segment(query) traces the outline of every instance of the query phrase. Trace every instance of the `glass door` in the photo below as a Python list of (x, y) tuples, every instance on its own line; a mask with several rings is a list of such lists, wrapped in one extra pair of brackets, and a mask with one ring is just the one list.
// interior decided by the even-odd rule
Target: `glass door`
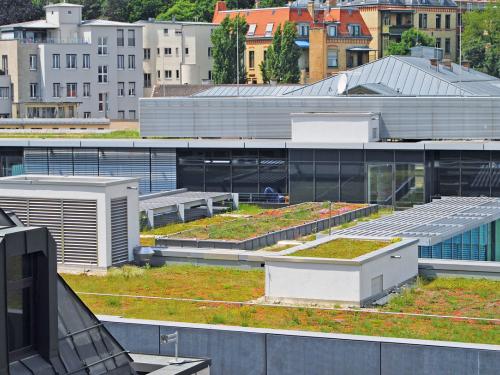
[(378, 163), (376, 164), (368, 164), (368, 198), (370, 203), (374, 203), (382, 205), (393, 205), (393, 163)]

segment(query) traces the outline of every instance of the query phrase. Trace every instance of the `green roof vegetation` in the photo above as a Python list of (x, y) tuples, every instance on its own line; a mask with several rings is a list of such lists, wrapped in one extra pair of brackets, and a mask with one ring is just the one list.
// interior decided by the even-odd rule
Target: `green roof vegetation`
[[(63, 275), (65, 279), (95, 314), (116, 315), (132, 318), (215, 324), (339, 333), (496, 344), (500, 344), (500, 324), (496, 321), (465, 319), (459, 317), (478, 318), (498, 318), (500, 314), (500, 281), (469, 279), (452, 279), (420, 280), (414, 287), (406, 290), (383, 307), (357, 310), (262, 305), (256, 300), (264, 294), (264, 270), (241, 270), (229, 268), (183, 265), (171, 265), (157, 268), (144, 268), (129, 267), (112, 272), (105, 276)], [(443, 317), (420, 315), (400, 315), (400, 313), (433, 314), (447, 315)], [(164, 300), (160, 299), (134, 298), (130, 296), (149, 296), (169, 298)], [(236, 304), (255, 300), (255, 304)], [(104, 295), (90, 295), (85, 293), (101, 293)]]
[(305, 257), (324, 258), (347, 259), (353, 259), (382, 248), (392, 243), (399, 241), (399, 239), (391, 241), (355, 239), (343, 238), (338, 238), (314, 247), (297, 251), (285, 256)]
[(4, 132), (0, 132), (0, 138), (45, 138), (50, 139), (57, 138), (84, 139), (88, 138), (105, 139), (133, 139), (140, 138), (140, 134), (138, 130), (118, 130), (114, 131), (106, 132), (72, 133), (71, 132), (63, 133), (64, 132), (59, 133), (29, 132), (24, 133)]
[[(176, 238), (185, 238), (203, 240), (211, 239), (220, 240), (242, 240), (254, 237), (268, 233), (329, 217), (330, 213), (328, 204), (314, 202), (316, 203), (305, 203), (286, 207), (278, 209), (268, 209), (246, 217), (233, 217), (221, 219), (220, 215), (216, 216), (211, 219), (204, 219), (204, 222), (197, 221), (189, 223), (185, 226), (178, 226), (176, 231), (172, 231), (172, 226), (168, 226), (160, 228), (147, 232), (143, 232), (143, 234), (167, 235)], [(367, 205), (361, 204), (335, 203), (332, 206), (332, 216), (354, 210)], [(186, 227), (184, 231), (179, 230), (182, 227)]]

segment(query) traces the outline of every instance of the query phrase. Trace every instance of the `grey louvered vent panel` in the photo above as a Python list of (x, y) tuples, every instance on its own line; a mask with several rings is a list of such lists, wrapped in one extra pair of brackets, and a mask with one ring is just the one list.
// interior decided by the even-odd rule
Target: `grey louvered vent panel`
[(73, 150), (74, 172), (75, 175), (93, 175), (97, 176), (99, 174), (98, 165), (99, 165), (98, 158), (98, 148), (76, 148)]
[(99, 158), (99, 175), (104, 176), (109, 176), (132, 177), (140, 178), (139, 189), (141, 193), (146, 193), (150, 192), (150, 157), (148, 149), (110, 149), (100, 149)]
[(175, 149), (151, 149), (151, 191), (156, 192), (176, 189), (176, 154)]
[(128, 240), (127, 199), (125, 196), (124, 198), (111, 199), (111, 234), (112, 250), (111, 248), (112, 256), (112, 264), (115, 264), (128, 261)]
[(96, 201), (70, 200), (64, 200), (63, 204), (64, 246), (64, 263), (73, 263), (96, 264), (98, 263), (97, 255), (97, 205)]
[(48, 174), (48, 148), (24, 148), (24, 166), (26, 174)]
[(73, 175), (73, 153), (71, 148), (49, 148), (48, 151), (48, 155), (49, 175)]
[(23, 224), (27, 226), (28, 224), (27, 218), (28, 204), (27, 200), (22, 198), (18, 199), (9, 197), (0, 197), (0, 207), (5, 211), (13, 211)]
[(34, 226), (44, 226), (48, 228), (57, 244), (58, 253), (57, 258), (58, 262), (65, 263), (90, 264), (97, 264), (97, 202), (93, 200), (73, 200), (20, 198), (0, 197), (0, 208), (9, 211), (13, 211), (25, 225)]

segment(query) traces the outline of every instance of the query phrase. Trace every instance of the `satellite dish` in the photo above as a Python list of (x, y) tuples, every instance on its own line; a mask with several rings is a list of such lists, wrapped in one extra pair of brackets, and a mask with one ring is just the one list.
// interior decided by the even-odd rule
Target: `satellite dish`
[(345, 74), (340, 74), (337, 86), (337, 93), (338, 95), (342, 95), (345, 91), (347, 87), (347, 75)]

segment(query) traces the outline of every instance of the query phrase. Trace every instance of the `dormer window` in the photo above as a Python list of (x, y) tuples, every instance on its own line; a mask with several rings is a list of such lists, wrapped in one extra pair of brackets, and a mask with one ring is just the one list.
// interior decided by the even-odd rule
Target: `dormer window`
[(360, 36), (360, 25), (358, 24), (350, 24), (349, 26), (348, 24), (349, 35), (352, 36)]
[(249, 27), (247, 34), (248, 36), (252, 36), (255, 35), (256, 25), (257, 24), (250, 24)]
[(266, 37), (271, 37), (272, 35), (273, 27), (273, 23), (269, 23), (266, 25), (265, 36)]
[(303, 37), (307, 37), (309, 34), (309, 24), (305, 23), (303, 23), (297, 25), (297, 29), (299, 36)]
[(337, 35), (337, 26), (335, 25), (329, 25), (328, 28), (328, 36), (331, 37), (336, 37)]

